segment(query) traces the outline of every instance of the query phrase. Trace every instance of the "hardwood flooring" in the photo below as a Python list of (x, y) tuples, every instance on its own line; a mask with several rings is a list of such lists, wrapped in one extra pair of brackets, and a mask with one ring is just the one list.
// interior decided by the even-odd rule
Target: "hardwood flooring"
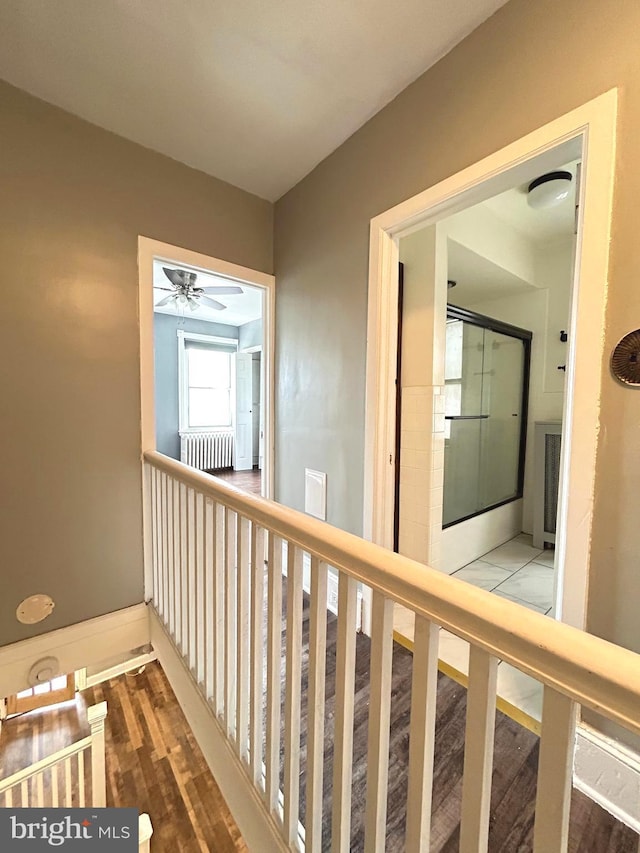
[[(496, 717), (489, 842), (489, 853), (525, 853), (532, 849), (539, 738), (502, 713), (498, 711)], [(441, 673), (438, 681), (431, 844), (430, 853), (454, 853), (458, 850), (466, 706), (466, 689)], [(406, 811), (411, 683), (413, 655), (395, 642), (393, 657), (387, 837), (385, 849), (388, 853), (401, 853), (404, 849)], [(356, 643), (354, 745), (350, 852), (362, 851), (364, 847), (364, 818), (366, 795), (366, 757), (368, 729), (370, 640), (359, 633)], [(572, 796), (568, 853), (638, 853), (638, 836), (578, 791), (573, 789)], [(327, 636), (324, 775), (323, 798), (323, 850), (330, 850), (337, 618), (328, 613)], [(302, 698), (301, 705), (301, 795), (300, 818), (304, 823), (308, 662), (308, 601), (306, 595), (304, 601)]]
[(227, 469), (220, 471), (213, 470), (206, 472), (223, 480), (228, 484), (247, 492), (260, 496), (261, 494), (261, 471), (257, 469), (242, 471), (235, 471), (231, 469)]
[(104, 700), (108, 702), (107, 733), (107, 806), (133, 806), (150, 815), (154, 831), (151, 847), (154, 853), (197, 853), (244, 851), (248, 850), (213, 778), (160, 665), (152, 662), (139, 676), (121, 676), (83, 692), (75, 702), (10, 719), (4, 723), (0, 737), (0, 778), (12, 773), (88, 734), (85, 707)]
[[(5, 723), (0, 740), (0, 776), (8, 775), (87, 733), (85, 706), (104, 699), (108, 702), (107, 741), (108, 805), (133, 805), (150, 814), (154, 826), (153, 853), (204, 851), (247, 851), (245, 845), (159, 665), (152, 664), (139, 677), (120, 677), (83, 693), (77, 704), (42, 712), (33, 712)], [(539, 738), (498, 711), (496, 719), (489, 844), (489, 853), (524, 853), (531, 851)], [(466, 700), (466, 690), (441, 673), (438, 680), (431, 853), (454, 853), (458, 850)], [(406, 810), (412, 654), (394, 643), (391, 715), (390, 758), (386, 852), (403, 852)], [(573, 790), (568, 853), (638, 853), (638, 836), (579, 792)], [(356, 641), (355, 713), (352, 796), (352, 826), (350, 852), (358, 853), (364, 849), (364, 811), (366, 795), (366, 755), (369, 694), (370, 642), (359, 634)], [(327, 661), (323, 830), (323, 850), (330, 850), (337, 619), (327, 614)], [(308, 599), (304, 599), (300, 772), (300, 817), (304, 822), (308, 661)], [(284, 629), (282, 635), (282, 671), (284, 677)]]

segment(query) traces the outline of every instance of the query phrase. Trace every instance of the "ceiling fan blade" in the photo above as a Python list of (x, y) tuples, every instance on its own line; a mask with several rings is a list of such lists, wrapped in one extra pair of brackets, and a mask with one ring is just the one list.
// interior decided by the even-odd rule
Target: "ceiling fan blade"
[(154, 290), (161, 290), (166, 292), (175, 293), (175, 289), (168, 288), (155, 285), (154, 286)]
[(183, 288), (194, 285), (197, 278), (197, 274), (189, 271), (178, 269), (174, 269), (163, 267), (163, 271), (171, 283), (176, 287)]
[(175, 294), (172, 294), (168, 296), (157, 302), (155, 307), (161, 307), (166, 305), (170, 303), (171, 302), (176, 300), (176, 298)]
[(202, 295), (198, 297), (201, 303), (217, 310), (224, 310), (227, 306), (218, 301), (211, 298), (207, 296)]
[(226, 295), (239, 294), (243, 293), (242, 287), (237, 286), (211, 286), (203, 288), (203, 292), (207, 294), (222, 295)]

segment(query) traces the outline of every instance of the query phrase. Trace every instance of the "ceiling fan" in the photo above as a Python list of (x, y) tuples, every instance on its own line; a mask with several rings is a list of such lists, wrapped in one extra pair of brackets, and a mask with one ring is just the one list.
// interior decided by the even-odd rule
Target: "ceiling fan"
[(227, 306), (205, 294), (227, 295), (243, 293), (242, 287), (232, 285), (223, 285), (204, 287), (195, 287), (197, 274), (186, 270), (163, 267), (163, 271), (171, 284), (172, 288), (157, 287), (157, 289), (171, 292), (157, 303), (155, 307), (161, 307), (174, 302), (177, 307), (185, 308), (187, 304), (191, 311), (196, 311), (201, 304), (216, 310), (224, 310)]

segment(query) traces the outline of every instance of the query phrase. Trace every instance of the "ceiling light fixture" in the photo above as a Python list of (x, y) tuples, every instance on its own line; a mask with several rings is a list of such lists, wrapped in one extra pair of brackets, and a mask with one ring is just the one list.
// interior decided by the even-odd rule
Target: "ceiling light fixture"
[(552, 208), (562, 203), (569, 195), (571, 187), (572, 175), (570, 171), (555, 171), (543, 175), (532, 181), (528, 187), (527, 201), (530, 207), (537, 209)]

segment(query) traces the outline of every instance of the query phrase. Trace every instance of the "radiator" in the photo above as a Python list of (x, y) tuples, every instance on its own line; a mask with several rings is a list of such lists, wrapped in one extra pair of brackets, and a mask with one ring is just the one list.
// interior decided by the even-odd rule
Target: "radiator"
[(545, 543), (555, 543), (556, 533), (556, 521), (559, 492), (562, 424), (558, 422), (535, 422), (535, 441), (534, 452), (535, 478), (533, 546), (537, 548), (544, 548)]
[(234, 431), (219, 431), (221, 432), (180, 433), (181, 447), (181, 462), (201, 470), (214, 470), (233, 467)]

